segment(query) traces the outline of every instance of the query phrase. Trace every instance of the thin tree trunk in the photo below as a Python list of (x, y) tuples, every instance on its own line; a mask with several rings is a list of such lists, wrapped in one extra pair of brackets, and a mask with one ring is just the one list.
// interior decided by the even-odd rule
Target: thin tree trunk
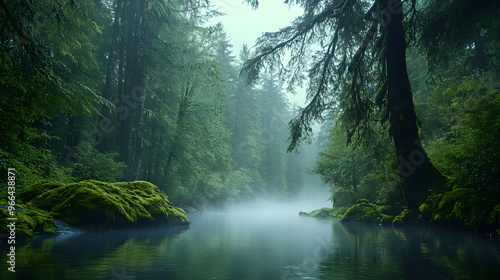
[(474, 43), (477, 59), (478, 68), (484, 71), (487, 71), (487, 61), (485, 53), (484, 46), (482, 38), (480, 34), (478, 34)]
[(178, 145), (181, 136), (184, 132), (184, 128), (183, 126), (185, 115), (189, 107), (189, 99), (192, 92), (190, 89), (188, 84), (185, 90), (184, 95), (181, 99), (179, 106), (177, 117), (176, 132), (167, 157), (167, 162), (164, 169), (163, 181), (165, 182), (167, 180), (168, 176), (175, 153), (179, 152), (178, 149)]

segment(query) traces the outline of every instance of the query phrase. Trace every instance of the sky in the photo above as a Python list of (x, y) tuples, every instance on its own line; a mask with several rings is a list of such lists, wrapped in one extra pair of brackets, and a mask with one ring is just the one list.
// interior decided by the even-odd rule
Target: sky
[(227, 15), (215, 18), (213, 22), (222, 22), (228, 35), (231, 39), (233, 46), (233, 53), (237, 55), (243, 44), (245, 43), (250, 47), (254, 45), (256, 39), (263, 33), (277, 31), (281, 28), (287, 26), (298, 16), (302, 14), (303, 9), (295, 5), (291, 7), (284, 3), (284, 0), (261, 0), (257, 10), (252, 9), (249, 4), (243, 3), (245, 0), (211, 0), (214, 6), (219, 7), (219, 11)]
[[(284, 0), (260, 0), (259, 7), (256, 11), (248, 4), (244, 3), (244, 0), (211, 0), (214, 6), (219, 7), (219, 11), (226, 15), (214, 19), (213, 23), (221, 22), (224, 26), (226, 32), (230, 39), (233, 46), (233, 55), (237, 56), (241, 48), (245, 42), (250, 48), (254, 45), (257, 38), (264, 33), (277, 31), (283, 27), (289, 26), (296, 17), (302, 15), (303, 11), (301, 7), (295, 5), (291, 7), (284, 3)], [(288, 99), (292, 102), (297, 104), (302, 107), (305, 102), (305, 89), (297, 89), (297, 95), (287, 94)]]

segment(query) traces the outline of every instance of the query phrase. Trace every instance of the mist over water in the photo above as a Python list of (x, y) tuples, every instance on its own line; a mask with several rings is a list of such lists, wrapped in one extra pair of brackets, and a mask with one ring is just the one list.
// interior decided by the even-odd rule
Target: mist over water
[(230, 214), (252, 214), (260, 216), (288, 216), (290, 215), (295, 216), (302, 211), (307, 212), (324, 207), (331, 207), (331, 202), (328, 201), (328, 195), (317, 192), (310, 195), (304, 194), (297, 198), (292, 199), (289, 201), (285, 201), (267, 198), (260, 198), (233, 204), (226, 211)]
[[(101, 232), (84, 232), (54, 236), (44, 236), (18, 244), (16, 256), (20, 260), (16, 265), (16, 274), (0, 272), (0, 279), (46, 280), (71, 279), (138, 279), (199, 280), (214, 279), (241, 280), (366, 279), (493, 279), (500, 274), (500, 245), (498, 241), (467, 233), (411, 226), (397, 227), (355, 223), (340, 223), (338, 218), (315, 218), (298, 216), (299, 211), (309, 211), (329, 205), (328, 194), (309, 190), (311, 195), (305, 194), (297, 199), (287, 202), (268, 199), (259, 199), (235, 204), (225, 210), (211, 211), (190, 215), (191, 227), (158, 227)], [(0, 261), (5, 261), (4, 255)]]
[[(309, 183), (300, 196), (288, 201), (282, 199), (262, 198), (236, 203), (223, 210), (212, 210), (188, 215), (192, 223), (190, 227), (157, 227), (99, 232), (70, 232), (54, 236), (43, 236), (17, 244), (16, 257), (20, 260), (16, 265), (16, 274), (0, 273), (0, 279), (46, 280), (71, 279), (97, 279), (102, 280), (141, 279), (196, 280), (216, 279), (239, 280), (278, 280), (389, 279), (493, 279), (500, 274), (500, 245), (498, 241), (468, 233), (412, 226), (395, 227), (356, 223), (340, 223), (338, 218), (320, 218), (302, 217), (297, 214), (302, 211), (308, 212), (331, 205), (327, 189)], [(5, 254), (0, 260), (5, 262)]]

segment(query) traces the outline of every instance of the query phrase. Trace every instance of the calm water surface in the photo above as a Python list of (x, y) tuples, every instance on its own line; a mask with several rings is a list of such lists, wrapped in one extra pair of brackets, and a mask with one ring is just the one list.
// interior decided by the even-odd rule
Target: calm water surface
[(192, 224), (190, 228), (153, 228), (129, 231), (68, 234), (39, 238), (16, 246), (16, 273), (6, 271), (6, 243), (2, 242), (0, 279), (85, 279), (134, 280), (147, 279), (197, 280), (218, 279), (250, 280), (269, 279), (275, 280), (322, 279), (500, 279), (500, 241), (468, 233), (406, 226), (396, 228), (385, 226), (350, 223), (342, 224), (336, 219), (316, 219), (298, 216), (295, 210), (272, 211), (260, 206), (253, 211), (233, 211), (225, 213), (207, 213), (191, 217)]

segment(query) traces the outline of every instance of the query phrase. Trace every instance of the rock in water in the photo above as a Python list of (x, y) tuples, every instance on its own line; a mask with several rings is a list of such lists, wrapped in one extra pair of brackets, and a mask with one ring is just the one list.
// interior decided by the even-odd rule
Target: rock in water
[(345, 222), (351, 221), (358, 222), (373, 223), (390, 224), (394, 217), (382, 213), (382, 207), (374, 204), (369, 203), (365, 200), (358, 200), (358, 203), (354, 205), (345, 212), (340, 221)]
[(118, 227), (125, 227), (145, 225), (189, 225), (190, 223), (182, 209), (174, 206), (160, 189), (151, 183), (143, 181), (111, 183), (106, 183), (93, 180), (87, 180), (81, 182), (68, 184), (50, 183), (42, 183), (29, 186), (24, 189), (20, 198), (29, 205), (53, 213), (54, 217), (62, 220), (73, 226), (89, 229), (96, 229)]

